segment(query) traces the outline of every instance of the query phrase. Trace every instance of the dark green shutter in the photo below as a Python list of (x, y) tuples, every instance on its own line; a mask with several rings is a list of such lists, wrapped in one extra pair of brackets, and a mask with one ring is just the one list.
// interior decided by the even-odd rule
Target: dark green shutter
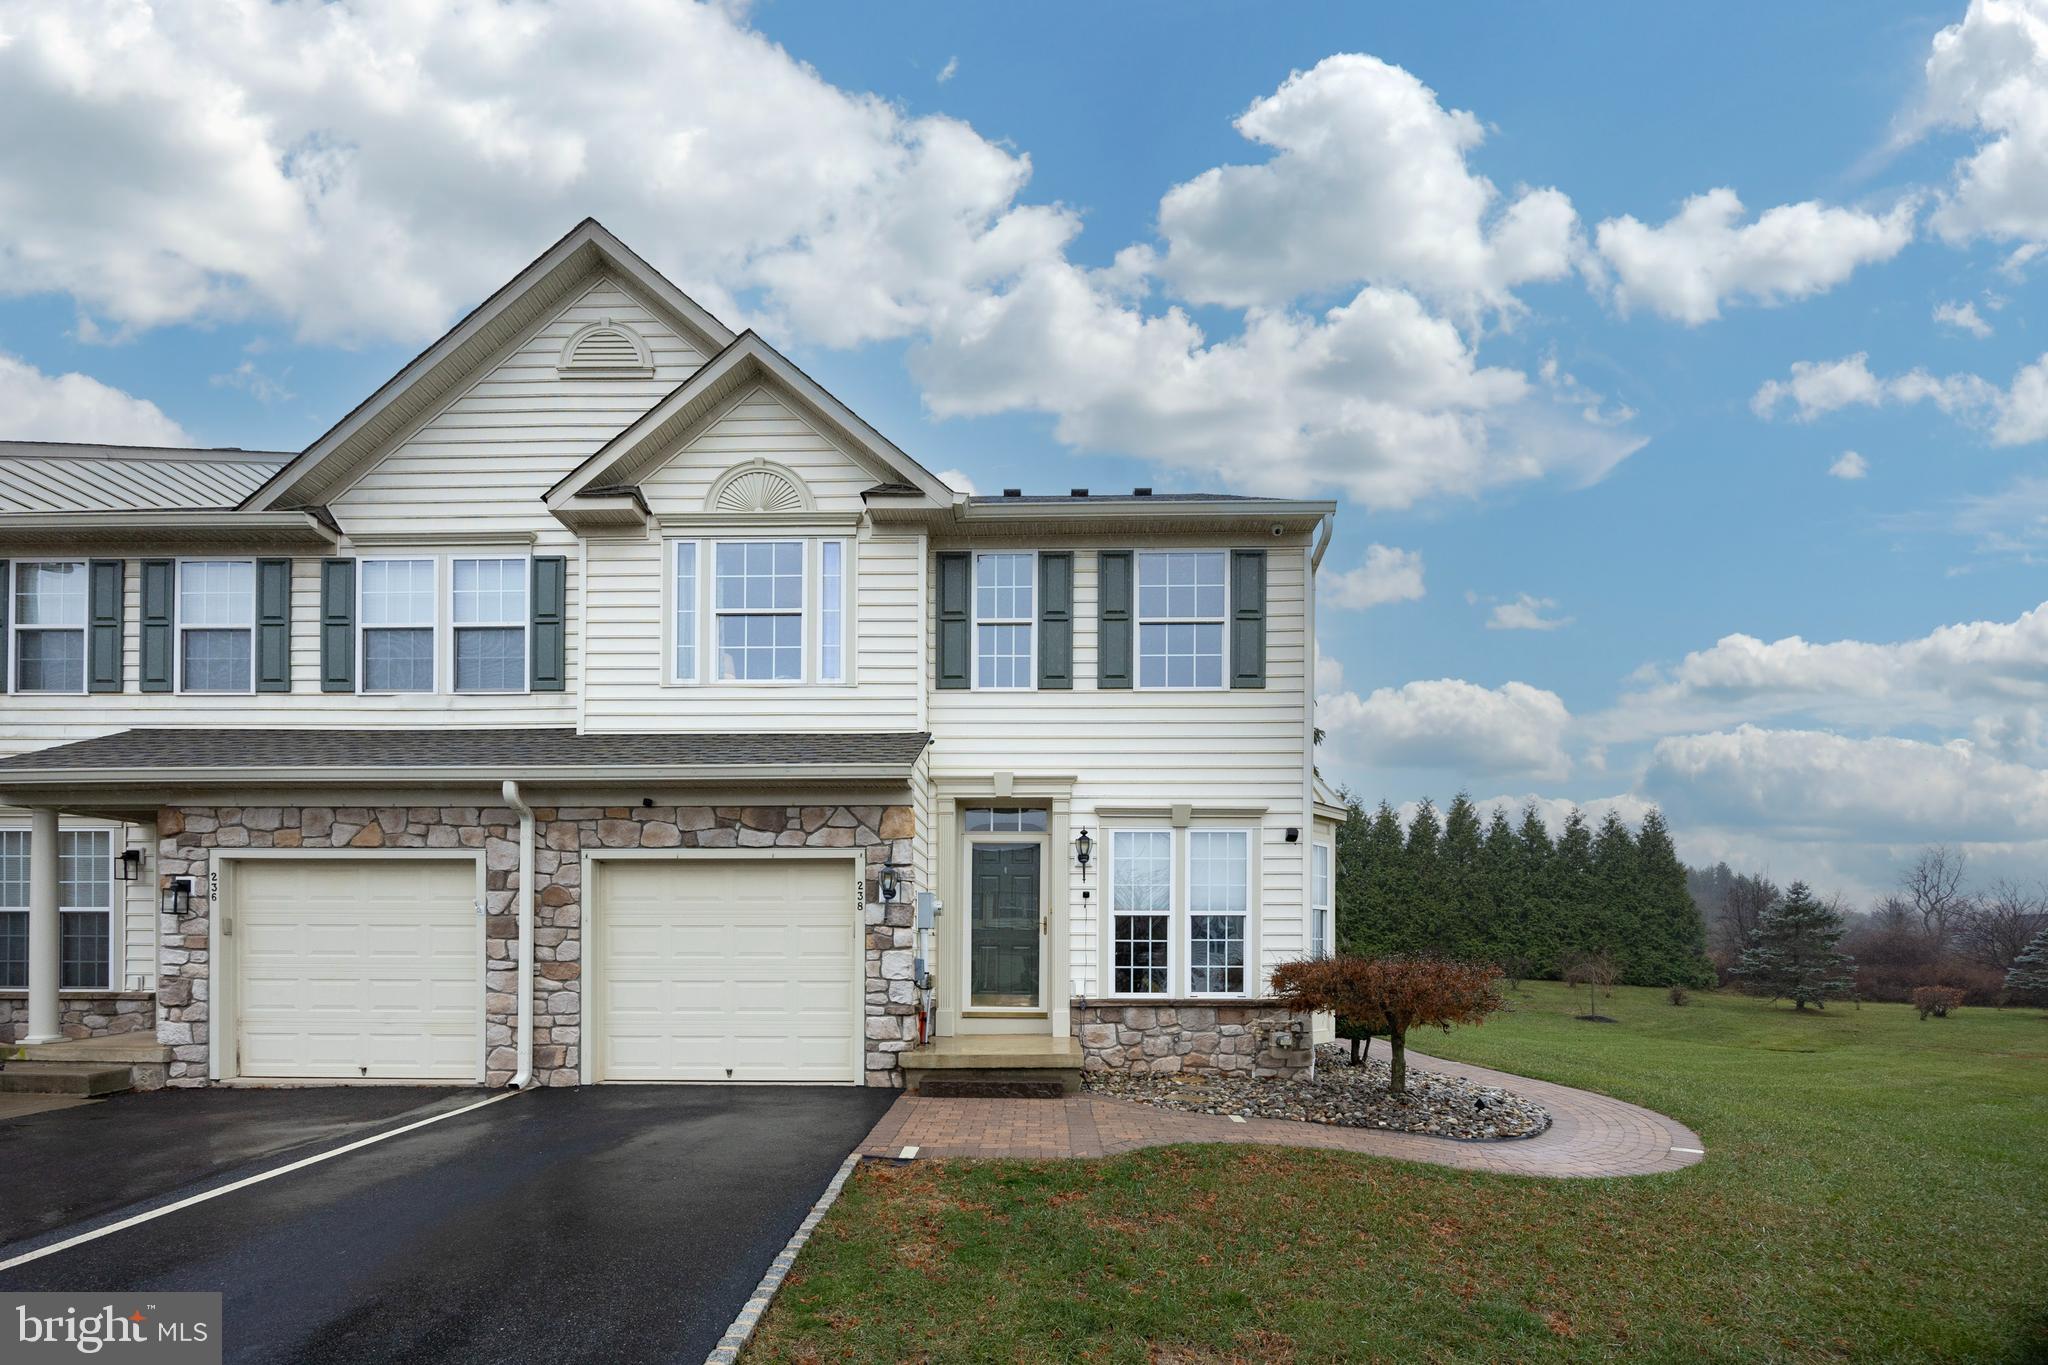
[(560, 556), (534, 557), (532, 564), (531, 640), (530, 653), (530, 689), (534, 691), (563, 691), (566, 685), (566, 558)]
[(1042, 689), (1072, 689), (1072, 643), (1073, 553), (1053, 552), (1038, 555), (1039, 625), (1037, 686)]
[(260, 693), (285, 693), (290, 691), (290, 607), (292, 560), (287, 559), (260, 559), (256, 561), (255, 690)]
[(1130, 689), (1133, 685), (1133, 551), (1101, 551), (1098, 555), (1098, 601), (1097, 686), (1104, 689)]
[(140, 619), (140, 690), (147, 693), (168, 692), (173, 689), (174, 666), (173, 653), (173, 609), (175, 582), (175, 563), (171, 560), (152, 559), (140, 561), (141, 610)]
[(94, 693), (117, 693), (123, 690), (122, 632), (125, 561), (119, 560), (93, 560), (89, 566), (89, 592), (88, 691)]
[(936, 685), (938, 689), (968, 689), (971, 685), (972, 650), (971, 607), (972, 586), (970, 555), (963, 552), (942, 552), (937, 555), (937, 596)]
[(1263, 688), (1266, 684), (1265, 644), (1266, 634), (1266, 551), (1259, 549), (1239, 549), (1232, 551), (1230, 663), (1232, 688)]
[(322, 692), (351, 692), (355, 690), (355, 646), (354, 637), (355, 561), (350, 558), (331, 558), (321, 560), (320, 646)]
[(11, 632), (7, 629), (10, 619), (13, 595), (13, 584), (10, 561), (0, 560), (0, 680), (0, 692), (12, 691), (12, 681), (9, 672), (9, 647)]

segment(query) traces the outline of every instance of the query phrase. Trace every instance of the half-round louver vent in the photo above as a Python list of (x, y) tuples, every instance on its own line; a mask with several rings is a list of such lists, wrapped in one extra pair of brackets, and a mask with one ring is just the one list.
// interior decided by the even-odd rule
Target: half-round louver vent
[(810, 498), (799, 480), (788, 471), (760, 460), (729, 470), (715, 485), (707, 502), (711, 511), (733, 513), (770, 513), (806, 510), (811, 506)]
[(653, 373), (651, 355), (643, 339), (630, 326), (605, 318), (579, 329), (565, 344), (558, 367), (562, 374), (602, 376), (647, 376)]

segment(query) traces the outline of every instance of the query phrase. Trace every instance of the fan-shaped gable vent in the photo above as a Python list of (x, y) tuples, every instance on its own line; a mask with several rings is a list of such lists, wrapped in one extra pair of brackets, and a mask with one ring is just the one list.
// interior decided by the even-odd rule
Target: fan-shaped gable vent
[(761, 460), (729, 470), (717, 483), (707, 501), (711, 511), (735, 513), (789, 512), (809, 509), (813, 503), (799, 479), (788, 471)]
[(607, 317), (579, 329), (565, 344), (558, 367), (562, 374), (643, 377), (653, 374), (651, 354), (645, 342), (631, 327)]

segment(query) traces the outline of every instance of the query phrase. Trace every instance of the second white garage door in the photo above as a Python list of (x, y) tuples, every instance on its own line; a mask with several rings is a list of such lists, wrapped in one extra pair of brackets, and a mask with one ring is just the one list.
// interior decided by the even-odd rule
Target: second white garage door
[(857, 917), (852, 866), (846, 859), (754, 858), (710, 860), (613, 860), (603, 863), (598, 937), (601, 943), (599, 1079), (617, 1081), (713, 1081), (850, 1082), (859, 1080)]
[(482, 926), (476, 908), (478, 874), (475, 859), (361, 858), (238, 859), (233, 869), (239, 1075), (251, 1078), (474, 1082), (482, 1079)]

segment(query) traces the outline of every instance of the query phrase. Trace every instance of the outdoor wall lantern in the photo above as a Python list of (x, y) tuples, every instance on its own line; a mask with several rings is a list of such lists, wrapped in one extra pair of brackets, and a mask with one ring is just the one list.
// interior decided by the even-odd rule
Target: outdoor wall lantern
[(884, 863), (879, 877), (879, 896), (885, 902), (892, 902), (897, 898), (900, 888), (896, 866), (892, 863)]
[(162, 895), (162, 909), (165, 913), (180, 917), (189, 916), (191, 908), (191, 882), (189, 878), (174, 878), (164, 888)]
[(117, 880), (124, 882), (132, 882), (138, 879), (143, 863), (143, 853), (141, 849), (129, 848), (123, 850), (115, 865), (115, 875)]
[(1075, 840), (1075, 856), (1085, 882), (1093, 850), (1093, 841), (1087, 829), (1083, 828), (1078, 834)]

